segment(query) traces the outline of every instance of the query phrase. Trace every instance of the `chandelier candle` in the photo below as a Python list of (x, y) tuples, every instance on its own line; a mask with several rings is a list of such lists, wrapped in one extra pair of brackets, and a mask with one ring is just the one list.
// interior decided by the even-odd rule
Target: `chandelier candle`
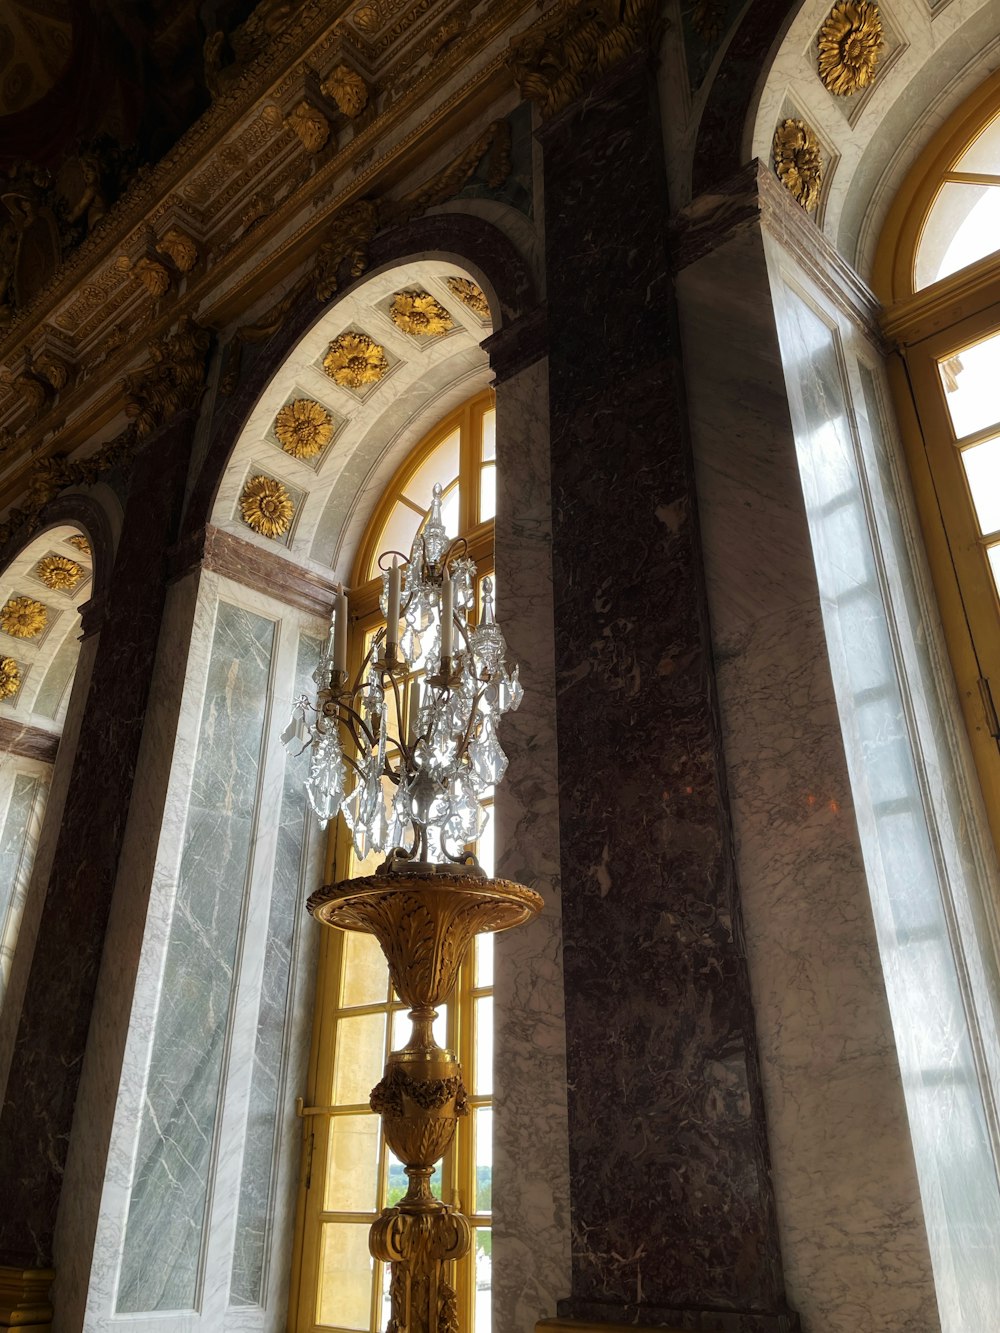
[[(330, 641), (314, 674), (316, 698), (300, 697), (283, 741), (312, 748), (306, 796), (323, 824), (341, 812), (359, 861), (376, 852), (385, 856), (375, 873), (321, 888), (307, 901), (310, 914), (328, 926), (374, 934), (387, 959), (394, 989), (410, 1009), (412, 1034), (404, 1049), (390, 1053), (382, 1080), (371, 1093), (371, 1108), (382, 1115), (384, 1138), (404, 1166), (410, 1185), (402, 1201), (383, 1211), (370, 1230), (369, 1245), (373, 1257), (391, 1265), (391, 1326), (399, 1333), (459, 1333), (452, 1265), (470, 1249), (473, 1228), (460, 1210), (433, 1197), (429, 1184), (436, 1163), (450, 1147), (458, 1120), (469, 1112), (461, 1068), (452, 1052), (437, 1045), (432, 1029), (438, 1006), (450, 995), (469, 945), (477, 933), (503, 930), (530, 920), (543, 906), (539, 894), (509, 881), (487, 877), (473, 850), (488, 818), (482, 803), (502, 779), (508, 763), (495, 732), (499, 717), (521, 703), (519, 675), (494, 616), (491, 579), (483, 578), (480, 613), (475, 621), (477, 572), (463, 539), (449, 539), (441, 518), (441, 486), (435, 485), (428, 515), (403, 566), (395, 553), (388, 569), (381, 557), (385, 627), (376, 633), (353, 682), (346, 671), (347, 596), (338, 589)], [(404, 736), (401, 678), (411, 674)], [(399, 736), (388, 733), (391, 716), (397, 717)]]

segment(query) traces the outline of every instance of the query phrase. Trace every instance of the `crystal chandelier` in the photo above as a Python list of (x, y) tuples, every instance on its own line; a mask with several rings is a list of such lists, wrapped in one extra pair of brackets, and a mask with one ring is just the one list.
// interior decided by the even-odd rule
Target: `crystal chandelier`
[[(387, 623), (375, 635), (353, 682), (347, 671), (348, 598), (339, 590), (326, 648), (314, 675), (317, 697), (300, 696), (283, 739), (288, 747), (312, 747), (307, 789), (310, 806), (324, 825), (342, 811), (360, 861), (375, 852), (387, 855), (380, 873), (397, 870), (482, 875), (482, 871), (467, 845), (479, 839), (488, 817), (480, 802), (502, 778), (508, 762), (495, 733), (498, 717), (519, 705), (523, 691), (494, 612), (491, 579), (483, 579), (481, 614), (473, 627), (467, 618), (475, 603), (476, 566), (468, 556), (466, 540), (448, 537), (441, 516), (441, 485), (436, 484), (428, 515), (407, 557), (385, 552), (378, 561), (382, 572), (381, 608)], [(404, 678), (411, 676), (405, 711), (403, 706)]]

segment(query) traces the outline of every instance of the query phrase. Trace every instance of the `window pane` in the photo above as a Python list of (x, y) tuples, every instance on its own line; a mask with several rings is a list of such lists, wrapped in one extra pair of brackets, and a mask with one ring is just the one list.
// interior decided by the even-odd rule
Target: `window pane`
[(996, 438), (962, 451), (962, 457), (982, 533), (987, 534), (1000, 529), (1000, 438)]
[(997, 392), (997, 383), (1000, 378), (1000, 333), (964, 348), (957, 354), (938, 363), (955, 435), (960, 438), (982, 429), (1000, 419), (1000, 396)]
[(996, 117), (985, 128), (952, 168), (955, 172), (982, 173), (1000, 175), (1000, 117)]
[(476, 1181), (475, 1196), (475, 1212), (478, 1214), (491, 1212), (492, 1193), (492, 1109), (488, 1107), (473, 1110)]
[(483, 440), (482, 457), (484, 461), (495, 460), (496, 456), (496, 408), (491, 408), (484, 414), (482, 422)]
[(460, 533), (460, 487), (456, 484), (444, 495), (441, 509), (444, 526), (448, 536), (454, 538)]
[(475, 1000), (475, 1042), (473, 1095), (485, 1095), (492, 1093), (493, 1053), (493, 998), (488, 996)]
[(318, 1305), (318, 1323), (344, 1328), (367, 1331), (370, 1327), (373, 1269), (374, 1262), (368, 1251), (369, 1223), (326, 1223), (323, 1228), (320, 1270), (320, 1289)]
[(492, 1236), (489, 1228), (477, 1228), (475, 1234), (475, 1297), (473, 1317), (473, 1333), (490, 1333), (491, 1325), (491, 1299), (492, 1295), (491, 1264)]
[(477, 844), (476, 849), (476, 854), (487, 875), (492, 876), (495, 872), (494, 839), (495, 830), (494, 826), (493, 809), (491, 805), (486, 811), (488, 817)]
[(375, 1212), (377, 1208), (378, 1159), (380, 1140), (380, 1120), (374, 1113), (331, 1117), (329, 1124), (329, 1167), (326, 1186), (324, 1207), (326, 1211), (349, 1212)]
[(374, 936), (359, 932), (345, 932), (343, 978), (341, 1007), (386, 1003), (388, 994), (388, 968), (383, 954)]
[(495, 517), (496, 509), (496, 470), (495, 465), (486, 465), (481, 469), (480, 484), (480, 507), (479, 518), (481, 522)]
[(460, 434), (457, 427), (421, 464), (404, 488), (404, 494), (424, 511), (431, 505), (433, 485), (439, 481), (444, 489), (460, 474)]
[(494, 937), (492, 933), (486, 933), (476, 936), (475, 943), (475, 985), (478, 987), (493, 986), (494, 946)]
[(381, 1077), (384, 1055), (385, 1014), (378, 1013), (341, 1018), (337, 1026), (333, 1100), (336, 1105), (367, 1105), (371, 1090)]
[(379, 573), (378, 558), (383, 552), (397, 551), (408, 557), (415, 536), (424, 516), (402, 502), (397, 502), (390, 514), (382, 531), (373, 558), (368, 577), (376, 577)]
[(943, 186), (928, 214), (915, 262), (915, 288), (919, 290), (994, 252), (1000, 244), (1000, 187), (947, 181)]
[(989, 548), (988, 554), (998, 592), (1000, 592), (1000, 543)]

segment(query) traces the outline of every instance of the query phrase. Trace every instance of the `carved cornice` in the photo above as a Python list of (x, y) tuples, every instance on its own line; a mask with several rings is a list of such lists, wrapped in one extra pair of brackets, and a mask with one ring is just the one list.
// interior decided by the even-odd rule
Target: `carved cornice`
[[(22, 724), (8, 717), (0, 717), (0, 753), (29, 758), (48, 763), (54, 762), (60, 741), (60, 735), (35, 726)], [(0, 1330), (4, 1327), (0, 1321)]]
[(201, 534), (173, 554), (173, 577), (178, 578), (199, 564), (240, 584), (326, 620), (334, 603), (336, 585), (333, 579), (302, 567), (291, 559), (280, 554), (280, 547), (273, 552), (209, 524)]

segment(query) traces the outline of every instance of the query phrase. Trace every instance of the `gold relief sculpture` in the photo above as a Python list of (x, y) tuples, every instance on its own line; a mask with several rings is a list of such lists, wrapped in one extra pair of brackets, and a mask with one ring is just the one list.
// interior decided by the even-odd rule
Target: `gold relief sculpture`
[(326, 145), (330, 138), (331, 130), (329, 122), (321, 110), (304, 98), (293, 108), (286, 121), (289, 128), (293, 130), (308, 153), (319, 153)]
[(331, 413), (319, 403), (309, 399), (297, 399), (281, 408), (276, 417), (274, 425), (275, 433), (285, 452), (298, 459), (312, 458), (322, 450), (333, 436), (333, 425)]
[(882, 22), (877, 5), (867, 0), (845, 0), (834, 7), (823, 24), (818, 39), (818, 71), (823, 84), (836, 96), (849, 96), (872, 84), (884, 43)]
[(13, 697), (19, 689), (21, 684), (21, 671), (18, 663), (9, 657), (0, 655), (0, 700)]
[(0, 630), (14, 637), (25, 639), (37, 638), (44, 630), (48, 622), (48, 612), (43, 604), (27, 596), (14, 596), (0, 610)]
[(453, 328), (455, 323), (449, 312), (429, 293), (416, 290), (409, 290), (395, 293), (390, 310), (393, 323), (404, 332), (420, 336), (437, 336)]
[(819, 202), (822, 181), (823, 165), (819, 143), (813, 131), (802, 120), (786, 119), (776, 129), (772, 146), (775, 170), (784, 185), (807, 212), (814, 212)]
[(272, 539), (280, 537), (287, 531), (294, 513), (294, 504), (284, 484), (277, 479), (259, 474), (248, 479), (240, 498), (240, 508), (243, 521), (255, 532)]
[(90, 556), (93, 552), (88, 538), (81, 534), (75, 534), (66, 539), (68, 544), (72, 546), (86, 556)]
[(169, 257), (181, 273), (188, 273), (194, 268), (198, 261), (199, 254), (197, 246), (190, 236), (177, 227), (170, 227), (156, 245), (156, 249)]
[(160, 299), (169, 289), (171, 280), (169, 272), (165, 266), (147, 256), (139, 259), (132, 269), (133, 273), (139, 280), (154, 299)]
[(488, 301), (482, 289), (475, 283), (470, 280), (455, 276), (447, 278), (447, 284), (452, 293), (480, 319), (487, 320), (491, 317)]
[(345, 332), (331, 342), (323, 361), (323, 369), (338, 385), (355, 390), (378, 382), (383, 378), (389, 367), (384, 348), (364, 333)]
[(353, 118), (362, 112), (369, 101), (369, 92), (367, 84), (360, 74), (345, 64), (341, 63), (335, 67), (321, 85), (321, 91), (335, 103), (343, 115)]
[(36, 575), (46, 586), (55, 591), (70, 593), (78, 586), (84, 574), (83, 567), (70, 558), (55, 554), (41, 558), (35, 568)]
[(70, 373), (70, 368), (64, 360), (53, 353), (42, 351), (35, 361), (35, 370), (44, 377), (56, 392), (64, 388), (69, 381)]
[(137, 436), (142, 439), (180, 410), (194, 405), (203, 389), (211, 334), (187, 317), (179, 323), (175, 333), (152, 341), (150, 345), (150, 359), (142, 370), (129, 374), (124, 381), (126, 400), (126, 415), (134, 422)]

